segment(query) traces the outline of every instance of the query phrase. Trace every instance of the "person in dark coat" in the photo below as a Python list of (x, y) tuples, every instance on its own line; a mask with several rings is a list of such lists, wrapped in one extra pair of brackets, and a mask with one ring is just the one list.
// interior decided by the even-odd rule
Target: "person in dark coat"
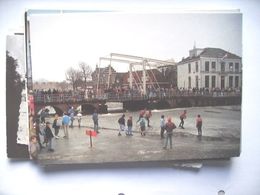
[(164, 137), (165, 125), (165, 120), (164, 115), (161, 115), (160, 124), (161, 129), (160, 136), (161, 134), (161, 139), (165, 138)]
[(55, 116), (55, 118), (53, 122), (52, 128), (54, 128), (55, 132), (54, 131), (55, 135), (56, 140), (57, 139), (60, 137), (58, 136), (60, 127), (58, 124), (58, 117), (59, 117), (57, 113)]
[(186, 119), (187, 115), (186, 117), (187, 112), (185, 109), (180, 115), (180, 119), (181, 121), (179, 125), (179, 128), (180, 126), (183, 130), (184, 128), (184, 119)]
[(42, 135), (42, 132), (40, 130), (40, 120), (38, 117), (35, 121), (35, 128), (36, 134), (36, 138), (40, 147), (40, 151), (43, 147), (44, 149), (44, 147), (41, 143), (40, 135)]
[(123, 114), (119, 119), (118, 121), (119, 125), (119, 131), (118, 136), (121, 136), (121, 131), (125, 131), (125, 115)]
[(53, 152), (54, 152), (54, 149), (52, 147), (52, 141), (54, 136), (51, 130), (50, 126), (50, 122), (46, 122), (46, 126), (44, 130), (45, 134), (45, 138), (48, 145), (48, 151)]

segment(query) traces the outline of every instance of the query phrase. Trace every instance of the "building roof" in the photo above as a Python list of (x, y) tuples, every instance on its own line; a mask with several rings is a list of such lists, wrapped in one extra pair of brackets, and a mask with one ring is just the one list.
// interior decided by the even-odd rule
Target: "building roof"
[(224, 58), (231, 59), (241, 59), (241, 57), (229, 52), (219, 48), (204, 48), (202, 52), (197, 56), (190, 57), (184, 58), (179, 62), (178, 61), (178, 65), (181, 64), (188, 62), (194, 61), (200, 59), (202, 57), (217, 58), (221, 58), (226, 59)]
[(224, 58), (235, 59), (240, 59), (242, 58), (238, 56), (232, 53), (231, 53), (219, 48), (205, 48), (200, 55), (202, 57), (208, 57), (221, 58), (226, 57)]
[[(96, 68), (92, 74), (92, 76), (95, 74), (102, 74), (100, 75), (105, 74), (109, 72), (109, 66), (106, 67), (102, 68), (100, 68), (96, 67)], [(111, 66), (111, 73), (115, 73), (116, 72), (114, 68)]]

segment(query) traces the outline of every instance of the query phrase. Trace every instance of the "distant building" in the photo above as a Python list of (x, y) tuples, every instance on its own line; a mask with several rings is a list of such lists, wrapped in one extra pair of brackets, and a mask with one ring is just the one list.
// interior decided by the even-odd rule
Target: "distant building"
[[(151, 87), (156, 87), (154, 88), (163, 87), (169, 87), (169, 83), (168, 81), (161, 72), (157, 69), (147, 69), (146, 72), (146, 84), (148, 88)], [(130, 86), (130, 76), (129, 72), (125, 72), (127, 73), (116, 73), (116, 77), (115, 84), (117, 85), (121, 85), (122, 87), (126, 86)], [(133, 86), (135, 87), (139, 86), (142, 87), (143, 75), (143, 71), (141, 70), (137, 70), (139, 71), (134, 71), (132, 72), (133, 82)]]
[[(109, 70), (109, 66), (104, 68), (99, 68), (97, 66), (95, 70), (92, 74), (92, 78), (94, 90), (97, 88), (97, 83), (99, 86), (99, 90), (103, 91), (102, 92), (106, 89), (113, 87), (129, 87), (130, 85), (130, 77), (129, 72), (125, 72), (121, 73), (115, 71), (113, 67), (111, 67), (111, 70), (110, 83), (108, 88)], [(147, 87), (169, 87), (169, 83), (162, 73), (159, 70), (155, 69), (147, 69), (146, 72), (146, 77)], [(139, 71), (134, 71), (132, 72), (133, 78), (133, 86), (135, 87), (140, 86), (138, 87), (142, 86), (143, 75), (143, 71), (141, 70)]]
[(92, 74), (91, 77), (92, 75), (93, 86), (94, 90), (96, 90), (98, 84), (98, 88), (102, 90), (101, 91), (108, 88), (108, 83), (110, 86), (115, 83), (116, 72), (112, 66), (111, 65), (110, 81), (109, 78), (109, 66), (108, 66), (104, 68), (100, 68), (96, 67), (96, 68)]
[(242, 70), (242, 64), (241, 57), (231, 53), (219, 48), (206, 48), (202, 49), (193, 47), (193, 49), (189, 51), (189, 57), (182, 59), (177, 65), (177, 84), (178, 88), (186, 88), (184, 89), (193, 88), (202, 88), (215, 89), (213, 88), (226, 89), (230, 88), (232, 89), (237, 88), (241, 88)]
[(172, 87), (177, 87), (177, 66), (175, 65), (166, 65), (158, 67), (158, 69), (162, 74), (163, 76), (169, 84), (171, 88)]

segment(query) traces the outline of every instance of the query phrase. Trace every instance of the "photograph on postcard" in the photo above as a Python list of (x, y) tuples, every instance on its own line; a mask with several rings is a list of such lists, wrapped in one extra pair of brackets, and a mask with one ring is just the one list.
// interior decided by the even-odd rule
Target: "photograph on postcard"
[(127, 162), (156, 162), (165, 161), (214, 159), (235, 157), (240, 156), (241, 125), (242, 63), (242, 14), (238, 12), (232, 13), (223, 12), (217, 13), (147, 13), (60, 11), (30, 10), (26, 19), (27, 50), (29, 54), (28, 86), (28, 110), (30, 133), (30, 150), (31, 158), (37, 160), (41, 164), (73, 164), (82, 163), (91, 164)]

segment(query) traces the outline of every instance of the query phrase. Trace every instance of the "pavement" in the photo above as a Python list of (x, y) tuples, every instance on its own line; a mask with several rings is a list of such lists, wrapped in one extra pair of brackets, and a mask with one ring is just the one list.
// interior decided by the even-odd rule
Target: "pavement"
[[(178, 115), (184, 109), (153, 110), (151, 120), (152, 128), (147, 130), (146, 136), (141, 136), (138, 128), (134, 124), (134, 132), (133, 136), (127, 136), (124, 134), (118, 137), (118, 126), (117, 121), (122, 113), (109, 114), (99, 115), (100, 132), (97, 136), (92, 138), (93, 142), (93, 146), (91, 149), (89, 136), (85, 134), (86, 129), (91, 129), (92, 125), (92, 121), (91, 116), (84, 116), (82, 120), (83, 127), (80, 128), (76, 127), (77, 121), (74, 122), (75, 127), (69, 129), (69, 138), (54, 139), (54, 152), (48, 152), (46, 148), (40, 151), (39, 156), (39, 163), (43, 165), (58, 164), (93, 164), (129, 162), (152, 162), (165, 161), (188, 160), (214, 159), (219, 158), (228, 158), (240, 155), (241, 116), (240, 106), (224, 106), (220, 107), (209, 107), (187, 108), (187, 118), (184, 125), (185, 129), (178, 128), (174, 130), (173, 139), (173, 149), (163, 149), (164, 141), (166, 140), (160, 138), (160, 118), (161, 114), (172, 117), (177, 127), (179, 123)], [(203, 121), (203, 125), (202, 129), (203, 135), (200, 140), (197, 135), (197, 130), (195, 126), (195, 119), (197, 114), (201, 114)], [(131, 115), (134, 122), (138, 119), (138, 112), (126, 112), (126, 118)], [(63, 130), (61, 129), (59, 135), (63, 137)], [(51, 117), (49, 120), (52, 121)]]

